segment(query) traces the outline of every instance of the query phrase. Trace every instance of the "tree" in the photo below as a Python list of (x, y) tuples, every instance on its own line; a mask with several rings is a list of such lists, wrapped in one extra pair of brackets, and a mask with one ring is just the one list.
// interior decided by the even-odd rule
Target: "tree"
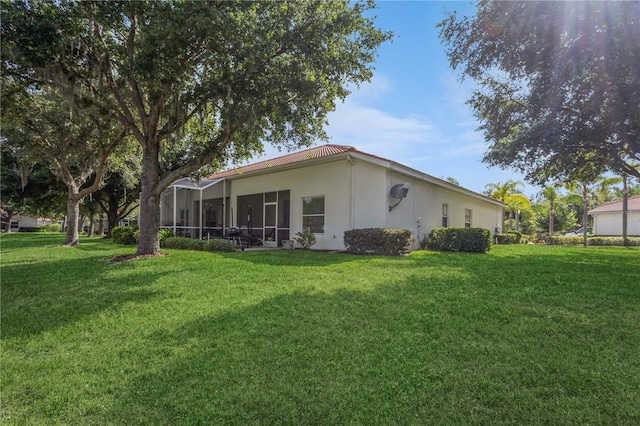
[(581, 170), (581, 178), (576, 180), (565, 183), (565, 188), (580, 197), (582, 204), (582, 225), (585, 231), (583, 234), (583, 244), (586, 248), (588, 244), (588, 234), (586, 231), (589, 224), (588, 220), (589, 200), (590, 191), (598, 189), (603, 192), (602, 188), (607, 188), (610, 186), (619, 182), (619, 178), (595, 177), (595, 174), (598, 168), (583, 167)]
[(548, 204), (548, 228), (549, 236), (553, 236), (554, 230), (554, 213), (554, 204), (558, 197), (557, 189), (556, 186), (546, 186), (540, 194), (540, 195)]
[[(260, 150), (264, 142), (292, 147), (307, 145), (327, 137), (323, 129), (327, 113), (334, 109), (336, 100), (346, 98), (349, 84), (358, 84), (369, 79), (376, 48), (391, 35), (378, 30), (364, 13), (373, 7), (373, 2), (313, 1), (300, 2), (150, 2), (54, 3), (37, 7), (25, 2), (13, 2), (7, 18), (31, 24), (26, 30), (18, 24), (10, 27), (12, 57), (33, 67), (44, 67), (55, 72), (59, 80), (70, 80), (87, 88), (90, 98), (123, 124), (138, 141), (143, 150), (141, 187), (139, 255), (159, 252), (159, 202), (162, 191), (178, 178), (190, 174), (206, 164), (233, 156), (243, 157)], [(162, 154), (191, 120), (200, 120), (202, 138), (193, 143), (182, 166), (166, 173), (161, 172), (160, 161)]]
[(462, 78), (471, 77), (480, 87), (468, 102), (481, 122), (480, 128), (490, 145), (482, 160), (490, 165), (517, 168), (526, 174), (528, 182), (542, 184), (550, 180), (567, 181), (579, 178), (581, 168), (586, 162), (617, 173), (640, 176), (640, 170), (636, 165), (640, 159), (640, 80), (637, 73), (640, 63), (640, 45), (637, 41), (640, 18), (640, 2), (519, 2), (479, 1), (475, 17), (458, 18), (453, 14), (439, 24), (441, 40), (447, 45), (447, 54), (454, 69), (461, 68)]
[[(78, 227), (80, 215), (80, 203), (84, 198), (98, 189), (107, 167), (107, 160), (115, 148), (121, 145), (126, 135), (122, 129), (114, 128), (110, 120), (104, 118), (90, 108), (79, 109), (64, 100), (59, 92), (51, 89), (43, 91), (28, 89), (22, 94), (20, 105), (12, 105), (6, 108), (19, 108), (23, 110), (22, 115), (15, 111), (6, 117), (12, 117), (5, 124), (4, 134), (7, 144), (20, 149), (27, 153), (33, 159), (47, 163), (51, 171), (67, 186), (66, 236), (64, 245), (78, 245), (79, 237)], [(93, 180), (88, 186), (84, 185), (93, 174)]]
[(548, 215), (549, 205), (548, 201), (542, 200), (534, 205), (533, 208), (536, 213), (535, 223), (539, 232), (545, 232), (550, 229), (560, 230), (575, 229), (576, 225), (576, 219), (575, 212), (569, 208), (563, 197), (558, 197), (554, 203), (553, 226), (550, 224), (551, 216)]
[(139, 205), (139, 176), (136, 176), (139, 171), (139, 165), (127, 163), (127, 167), (115, 172), (109, 173), (105, 180), (102, 188), (96, 192), (95, 197), (102, 211), (107, 217), (107, 224), (106, 237), (111, 237), (111, 232), (116, 225), (122, 220), (130, 215)]
[(13, 217), (20, 215), (28, 215), (48, 217), (59, 217), (65, 209), (61, 208), (64, 204), (64, 197), (60, 197), (60, 191), (65, 189), (60, 182), (50, 171), (46, 165), (41, 162), (33, 162), (27, 168), (21, 158), (21, 147), (14, 147), (8, 144), (5, 138), (0, 144), (1, 151), (0, 156), (1, 163), (0, 168), (0, 208), (3, 212), (3, 221), (7, 222), (6, 232), (10, 232), (10, 224)]
[(512, 219), (516, 219), (515, 229), (518, 230), (519, 215), (522, 210), (531, 210), (531, 203), (529, 199), (521, 193), (520, 188), (523, 182), (511, 180), (508, 180), (504, 183), (491, 183), (486, 185), (483, 192), (490, 197), (506, 203), (508, 216), (510, 220), (510, 227), (513, 229)]

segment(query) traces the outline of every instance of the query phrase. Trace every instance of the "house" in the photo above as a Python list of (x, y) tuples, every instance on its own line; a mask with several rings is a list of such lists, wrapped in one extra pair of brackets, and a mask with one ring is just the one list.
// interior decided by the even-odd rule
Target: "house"
[[(21, 229), (28, 228), (38, 228), (44, 225), (55, 223), (59, 222), (55, 219), (45, 218), (32, 216), (28, 215), (21, 215), (17, 214), (19, 215), (14, 215), (11, 219), (11, 232), (16, 232)], [(1, 213), (1, 227), (2, 231), (5, 231), (7, 226), (7, 221), (6, 214), (3, 210)]]
[[(594, 235), (607, 236), (622, 236), (622, 200), (601, 205), (587, 212), (593, 217), (593, 231)], [(640, 196), (637, 196), (628, 198), (627, 215), (627, 236), (640, 236)]]
[(344, 250), (343, 234), (347, 230), (361, 228), (401, 228), (411, 230), (415, 238), (413, 249), (417, 248), (420, 239), (434, 228), (443, 226), (458, 227), (483, 227), (493, 232), (501, 223), (505, 205), (501, 202), (389, 160), (357, 150), (353, 146), (323, 145), (276, 158), (217, 173), (199, 181), (184, 178), (174, 182), (161, 196), (161, 228), (172, 229), (175, 234), (204, 239), (226, 235), (230, 227), (240, 228), (244, 234), (256, 235), (267, 245), (282, 246), (282, 241), (293, 239), (297, 231), (308, 230), (314, 233), (317, 241), (313, 248), (320, 250)]

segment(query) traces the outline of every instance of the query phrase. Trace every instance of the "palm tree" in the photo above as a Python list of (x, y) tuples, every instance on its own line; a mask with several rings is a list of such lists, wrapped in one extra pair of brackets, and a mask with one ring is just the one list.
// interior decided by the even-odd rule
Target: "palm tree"
[[(483, 192), (490, 197), (503, 202), (507, 205), (507, 211), (509, 214), (510, 224), (510, 228), (513, 229), (512, 219), (516, 218), (516, 222), (515, 229), (518, 230), (519, 226), (519, 212), (522, 211), (531, 209), (531, 203), (529, 199), (523, 195), (520, 189), (522, 182), (513, 180), (508, 180), (504, 183), (491, 183), (486, 185)], [(502, 226), (504, 229), (504, 222)], [(516, 213), (518, 213), (517, 218)]]
[[(589, 192), (591, 188), (591, 184), (587, 181), (573, 181), (565, 183), (565, 188), (571, 192), (575, 193), (579, 193), (582, 200), (582, 206), (583, 210), (582, 215), (582, 223), (584, 231), (583, 234), (583, 244), (586, 248), (588, 244), (588, 220), (589, 198)], [(620, 182), (620, 178), (609, 178), (600, 176), (593, 184), (596, 190), (600, 193), (604, 193), (610, 186)]]
[(558, 197), (557, 186), (547, 186), (540, 194), (549, 204), (548, 212), (549, 216), (549, 236), (552, 236), (554, 232), (554, 206), (555, 202)]

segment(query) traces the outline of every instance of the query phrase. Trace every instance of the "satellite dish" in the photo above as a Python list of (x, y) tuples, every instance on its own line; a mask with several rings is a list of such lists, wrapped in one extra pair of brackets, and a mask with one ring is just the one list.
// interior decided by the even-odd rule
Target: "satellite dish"
[(402, 200), (402, 199), (406, 197), (409, 189), (409, 184), (407, 183), (403, 183), (401, 184), (397, 184), (392, 187), (390, 191), (390, 195), (394, 198), (399, 200), (397, 203), (392, 206), (389, 206), (389, 211), (393, 210)]
[(404, 183), (402, 184), (397, 184), (392, 187), (390, 191), (390, 195), (394, 198), (399, 199), (405, 198), (407, 195), (409, 187), (409, 183)]

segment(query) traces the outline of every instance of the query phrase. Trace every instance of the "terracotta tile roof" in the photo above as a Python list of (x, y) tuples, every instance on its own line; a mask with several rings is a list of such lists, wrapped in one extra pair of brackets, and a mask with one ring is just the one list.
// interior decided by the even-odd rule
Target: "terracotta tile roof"
[(347, 152), (359, 152), (354, 147), (348, 146), (327, 144), (307, 149), (279, 157), (247, 165), (241, 166), (214, 174), (206, 177), (206, 179), (216, 179), (251, 172), (297, 163), (307, 160), (326, 157)]
[[(606, 203), (595, 208), (589, 211), (588, 210), (588, 214), (610, 212), (622, 212), (622, 200), (613, 202)], [(628, 198), (628, 211), (640, 211), (640, 196)]]

